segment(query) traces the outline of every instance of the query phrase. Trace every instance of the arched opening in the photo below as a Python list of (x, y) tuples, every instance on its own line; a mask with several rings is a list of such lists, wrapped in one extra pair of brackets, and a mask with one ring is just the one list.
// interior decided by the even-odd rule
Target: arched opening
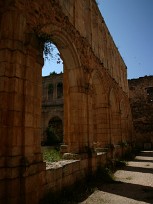
[[(63, 124), (62, 120), (64, 116), (64, 112), (63, 89), (63, 62), (60, 56), (60, 53), (57, 47), (51, 42), (48, 41), (44, 43), (43, 57), (44, 55), (44, 65), (42, 71), (42, 108), (41, 115), (42, 131), (41, 141), (44, 161), (48, 162), (55, 161), (61, 158), (60, 156), (59, 147), (60, 145), (63, 141)], [(56, 117), (54, 116), (57, 115)], [(62, 119), (59, 118), (61, 117)]]
[(107, 93), (105, 88), (103, 78), (99, 75), (101, 74), (97, 72), (93, 74), (92, 81), (94, 91), (93, 100), (93, 116), (94, 134), (94, 141), (98, 144), (95, 146), (104, 148), (108, 146), (109, 142), (109, 113), (108, 106)]
[[(48, 89), (47, 94), (53, 96), (51, 97), (45, 97), (47, 98), (47, 102), (45, 106), (45, 108), (46, 120), (50, 117), (46, 114), (46, 110), (50, 104), (54, 109), (54, 115), (56, 115), (55, 111), (57, 110), (61, 113), (56, 114), (59, 115), (62, 119), (63, 117), (63, 138), (62, 142), (68, 147), (67, 151), (73, 151), (72, 144), (73, 146), (75, 145), (71, 142), (72, 138), (74, 141), (74, 137), (73, 134), (77, 135), (76, 134), (76, 132), (72, 133), (71, 129), (71, 124), (76, 123), (76, 119), (70, 110), (72, 107), (74, 112), (73, 103), (77, 103), (75, 102), (77, 101), (74, 102), (73, 91), (73, 87), (77, 87), (77, 78), (80, 71), (80, 62), (79, 62), (75, 47), (74, 46), (65, 34), (60, 31), (59, 33), (57, 28), (56, 32), (53, 27), (49, 26), (50, 27), (45, 27), (40, 35), (44, 36), (44, 32), (45, 34), (49, 36), (48, 41), (50, 41), (55, 44), (59, 52), (58, 55), (58, 60), (57, 58), (56, 63), (57, 65), (62, 58), (63, 62), (63, 71), (58, 73), (54, 70), (51, 68), (50, 72), (49, 77), (53, 79), (53, 82), (48, 84), (46, 87)], [(46, 121), (45, 124), (42, 123), (42, 126), (47, 126), (47, 125)], [(75, 140), (76, 143), (80, 141), (76, 140)], [(79, 148), (79, 145), (77, 145), (77, 148)], [(57, 107), (59, 108), (55, 108), (55, 105)], [(45, 70), (45, 67), (42, 68)], [(44, 128), (42, 132), (44, 132)], [(47, 78), (47, 76), (44, 77)], [(61, 111), (58, 110), (61, 109)]]
[(54, 88), (53, 83), (49, 83), (47, 89), (48, 87), (48, 100), (52, 100), (53, 98), (53, 92)]
[(110, 92), (110, 98), (109, 96), (110, 104), (110, 116), (111, 132), (111, 144), (114, 145), (119, 145), (117, 144), (121, 143), (121, 128), (120, 130), (121, 123), (120, 118), (119, 103), (117, 99), (117, 97), (116, 90), (112, 88)]
[(128, 134), (127, 136), (128, 132), (128, 111), (127, 113), (128, 109), (128, 108), (123, 98), (120, 102), (120, 106), (121, 120), (121, 139), (122, 145), (127, 145), (128, 138)]
[(57, 85), (57, 98), (62, 98), (63, 96), (63, 83), (61, 82), (60, 81)]
[(47, 145), (53, 145), (53, 146), (61, 144), (63, 141), (63, 123), (61, 119), (57, 116), (55, 117), (54, 117), (49, 121), (48, 126), (46, 131), (47, 133), (47, 138), (46, 138), (47, 140), (46, 141)]
[(42, 76), (47, 76), (52, 75), (59, 74), (63, 73), (64, 69), (63, 71), (63, 61), (60, 55), (60, 52), (56, 45), (50, 40), (52, 39), (47, 39), (46, 43), (45, 41), (44, 44), (43, 55), (44, 61), (44, 65), (42, 71)]

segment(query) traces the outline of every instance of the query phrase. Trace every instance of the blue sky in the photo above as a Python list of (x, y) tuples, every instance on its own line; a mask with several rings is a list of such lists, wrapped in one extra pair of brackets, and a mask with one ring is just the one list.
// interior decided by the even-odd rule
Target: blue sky
[[(136, 78), (147, 75), (153, 75), (153, 0), (97, 0), (100, 10), (108, 28), (121, 55), (127, 67), (128, 79)], [(57, 65), (55, 61), (51, 60), (46, 62), (43, 71), (43, 76), (47, 75), (54, 70), (52, 70), (52, 67), (56, 67), (57, 74), (63, 69), (62, 63)]]
[(120, 53), (127, 67), (128, 78), (137, 78), (146, 75), (153, 75), (153, 0), (98, 0), (100, 10), (109, 30)]

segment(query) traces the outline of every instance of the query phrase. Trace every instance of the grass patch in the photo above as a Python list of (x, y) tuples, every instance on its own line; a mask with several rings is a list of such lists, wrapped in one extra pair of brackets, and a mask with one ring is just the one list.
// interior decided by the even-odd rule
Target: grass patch
[(55, 162), (61, 160), (62, 158), (60, 154), (60, 151), (55, 148), (49, 147), (43, 147), (43, 161), (48, 162)]

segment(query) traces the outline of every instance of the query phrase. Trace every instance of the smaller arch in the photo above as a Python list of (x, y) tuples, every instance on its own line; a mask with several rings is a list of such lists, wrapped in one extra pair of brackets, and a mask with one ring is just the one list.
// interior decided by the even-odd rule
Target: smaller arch
[(47, 130), (46, 129), (47, 137), (47, 144), (50, 145), (57, 145), (63, 142), (63, 121), (57, 116), (52, 117), (50, 120), (49, 119)]
[(111, 109), (112, 112), (116, 112), (117, 113), (118, 112), (119, 114), (119, 103), (117, 90), (116, 90), (113, 88), (112, 87), (109, 93), (109, 102)]
[(128, 116), (128, 108), (127, 103), (123, 97), (120, 101), (119, 106), (120, 112), (121, 114), (121, 118), (124, 118)]
[(63, 96), (63, 83), (61, 82), (60, 81), (57, 85), (57, 98), (62, 98)]
[(48, 87), (48, 100), (49, 100), (53, 99), (54, 85), (51, 83), (49, 83), (47, 89)]
[(109, 141), (109, 133), (108, 129), (109, 125), (109, 121), (108, 102), (108, 94), (107, 90), (105, 86), (105, 79), (102, 74), (99, 70), (94, 70), (91, 75), (90, 83), (92, 83), (93, 91), (92, 104), (93, 126), (93, 140), (97, 147), (105, 147), (108, 145)]
[(94, 70), (91, 75), (91, 76), (90, 80), (89, 80), (93, 87), (93, 97), (95, 101), (95, 102), (98, 106), (101, 105), (99, 106), (104, 106), (108, 103), (107, 98), (107, 93), (105, 85), (105, 81), (102, 75), (102, 73), (97, 70)]
[(124, 145), (132, 142), (133, 127), (131, 121), (132, 121), (131, 116), (131, 111), (130, 106), (126, 97), (127, 96), (123, 96), (123, 97), (120, 102), (121, 119), (121, 128), (122, 138), (122, 142)]
[(110, 91), (109, 99), (110, 105), (110, 130), (111, 134), (110, 141), (112, 145), (116, 145), (121, 143), (122, 139), (121, 132), (121, 118), (119, 108), (119, 98), (118, 98), (119, 96), (117, 92), (117, 89), (112, 88)]
[(53, 25), (49, 24), (51, 25), (45, 25), (41, 30), (42, 33), (44, 33), (48, 34), (53, 42), (57, 47), (60, 52), (61, 57), (64, 62), (64, 66), (68, 69), (71, 69), (81, 67), (81, 64), (79, 56), (76, 48), (74, 44), (68, 35), (66, 31), (59, 29), (57, 26)]

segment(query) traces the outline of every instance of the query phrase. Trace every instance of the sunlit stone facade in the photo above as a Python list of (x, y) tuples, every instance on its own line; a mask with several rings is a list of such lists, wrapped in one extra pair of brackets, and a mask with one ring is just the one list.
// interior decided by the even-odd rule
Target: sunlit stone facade
[[(103, 157), (96, 154), (96, 148), (109, 148), (109, 158), (114, 158), (122, 155), (124, 143), (132, 144), (132, 121), (128, 94), (127, 70), (118, 50), (115, 45), (102, 17), (95, 1), (93, 0), (46, 0), (44, 4), (44, 0), (16, 0), (6, 1), (0, 0), (0, 135), (1, 139), (0, 144), (0, 203), (27, 203), (38, 203), (41, 198), (49, 192), (54, 192), (66, 186), (71, 185), (79, 179), (83, 178), (90, 172), (95, 172), (97, 167), (104, 161)], [(41, 148), (41, 130), (42, 90), (43, 43), (49, 40), (53, 41), (59, 50), (64, 64), (63, 89), (64, 99), (64, 137), (65, 151), (74, 154), (80, 155), (80, 161), (77, 161), (78, 166), (69, 168), (67, 175), (62, 169), (58, 169), (61, 174), (53, 174), (53, 170), (46, 171), (46, 164), (43, 162)]]

